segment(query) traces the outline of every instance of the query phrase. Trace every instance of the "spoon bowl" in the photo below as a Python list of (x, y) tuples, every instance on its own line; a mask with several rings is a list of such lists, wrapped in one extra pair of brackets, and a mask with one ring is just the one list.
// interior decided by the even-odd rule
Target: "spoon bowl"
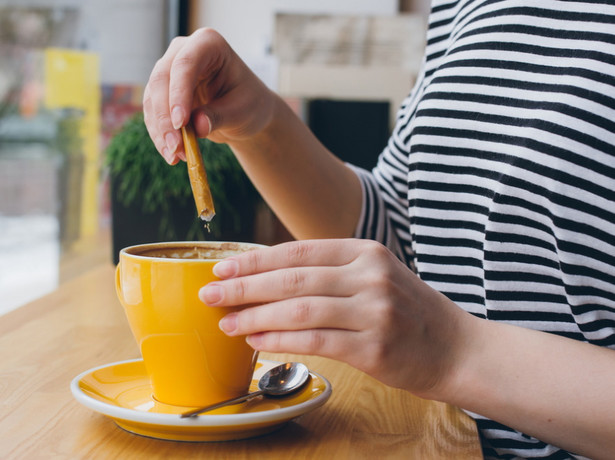
[(286, 395), (298, 390), (307, 382), (309, 375), (309, 370), (303, 363), (289, 362), (274, 367), (263, 374), (258, 383), (258, 389), (268, 396), (281, 396)]
[(262, 395), (278, 397), (287, 395), (297, 391), (303, 387), (309, 380), (309, 370), (304, 364), (295, 362), (287, 362), (274, 367), (263, 374), (258, 383), (258, 390), (239, 397), (223, 401), (215, 404), (202, 407), (180, 414), (180, 418), (186, 418), (198, 416), (200, 414), (225, 406), (239, 403), (253, 398)]

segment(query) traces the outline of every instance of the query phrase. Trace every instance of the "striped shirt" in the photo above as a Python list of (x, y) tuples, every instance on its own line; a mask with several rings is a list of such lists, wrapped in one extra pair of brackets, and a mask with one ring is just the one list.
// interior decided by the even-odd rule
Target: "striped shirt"
[[(399, 111), (396, 127), (373, 172), (356, 169), (363, 185), (364, 205), (356, 236), (378, 240), (391, 249), (426, 282), (475, 316), (548, 332), (615, 349), (615, 0), (432, 0), (424, 65), (414, 88)], [(580, 458), (564, 451), (472, 413), (477, 422), (486, 458)]]

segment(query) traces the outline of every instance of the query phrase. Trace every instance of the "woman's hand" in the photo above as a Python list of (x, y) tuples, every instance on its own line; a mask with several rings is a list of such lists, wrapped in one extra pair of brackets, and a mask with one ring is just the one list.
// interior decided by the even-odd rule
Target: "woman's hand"
[(346, 362), (389, 385), (405, 389), (425, 398), (441, 400), (485, 416), (568, 450), (594, 458), (611, 458), (615, 448), (612, 383), (615, 379), (615, 351), (551, 334), (477, 318), (465, 312), (423, 282), (381, 245), (372, 241), (344, 239), (292, 242), (235, 256), (218, 263), (214, 272), (223, 279), (201, 288), (200, 297), (207, 305), (219, 307), (258, 304), (222, 318), (220, 326), (229, 335), (246, 335), (249, 342), (256, 350), (320, 355)]
[(406, 389), (422, 395), (436, 394), (455, 364), (455, 355), (460, 349), (456, 344), (458, 334), (457, 325), (462, 317), (468, 316), (445, 297), (429, 287), (379, 243), (365, 240), (340, 239), (294, 242), (250, 252), (224, 260), (216, 265), (215, 273), (224, 280), (208, 284), (200, 291), (200, 297), (207, 305), (219, 307), (253, 304), (259, 305), (226, 315), (219, 325), (229, 336), (247, 335), (247, 341), (259, 351), (315, 354), (343, 361), (390, 385)]
[(174, 164), (185, 157), (181, 135), (178, 130), (192, 118), (198, 137), (207, 137), (216, 142), (230, 143), (234, 140), (246, 139), (259, 132), (271, 121), (275, 97), (234, 52), (223, 38), (215, 30), (205, 28), (198, 30), (188, 37), (178, 37), (173, 40), (163, 57), (157, 62), (145, 87), (143, 104), (145, 124), (157, 149), (170, 164)]
[(361, 211), (361, 186), (355, 173), (324, 147), (302, 121), (283, 100), (258, 79), (218, 33), (210, 29), (199, 29), (188, 37), (179, 37), (173, 40), (165, 54), (156, 64), (144, 91), (143, 107), (145, 123), (156, 148), (170, 165), (186, 159), (180, 129), (191, 119), (198, 137), (206, 137), (215, 142), (228, 144), (249, 177), (267, 203), (297, 239), (352, 236)]

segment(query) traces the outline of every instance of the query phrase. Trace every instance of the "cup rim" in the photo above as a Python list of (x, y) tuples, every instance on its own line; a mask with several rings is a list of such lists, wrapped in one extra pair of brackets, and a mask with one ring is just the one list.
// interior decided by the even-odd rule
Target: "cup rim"
[(233, 245), (246, 246), (251, 248), (247, 250), (263, 248), (268, 246), (257, 243), (234, 241), (170, 241), (168, 242), (161, 242), (145, 243), (128, 246), (121, 249), (119, 255), (136, 259), (150, 260), (155, 259), (162, 262), (173, 263), (185, 263), (187, 262), (200, 263), (223, 260), (225, 257), (198, 259), (165, 258), (132, 253), (130, 251), (136, 248), (143, 248), (143, 250), (158, 248), (164, 249), (167, 248), (193, 246), (204, 246), (209, 244), (222, 245), (226, 244)]

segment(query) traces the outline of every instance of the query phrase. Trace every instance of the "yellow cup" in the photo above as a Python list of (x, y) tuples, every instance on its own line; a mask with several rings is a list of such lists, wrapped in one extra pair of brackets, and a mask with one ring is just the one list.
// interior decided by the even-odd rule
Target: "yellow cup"
[(209, 307), (203, 304), (198, 297), (199, 288), (216, 279), (211, 269), (220, 259), (262, 246), (248, 243), (200, 242), (175, 242), (138, 245), (121, 250), (116, 273), (116, 289), (134, 336), (139, 346), (147, 371), (152, 383), (154, 396), (159, 402), (182, 406), (202, 406), (245, 394), (248, 390), (258, 355), (246, 342), (244, 337), (228, 337), (218, 327), (219, 320), (225, 315), (240, 308)]

